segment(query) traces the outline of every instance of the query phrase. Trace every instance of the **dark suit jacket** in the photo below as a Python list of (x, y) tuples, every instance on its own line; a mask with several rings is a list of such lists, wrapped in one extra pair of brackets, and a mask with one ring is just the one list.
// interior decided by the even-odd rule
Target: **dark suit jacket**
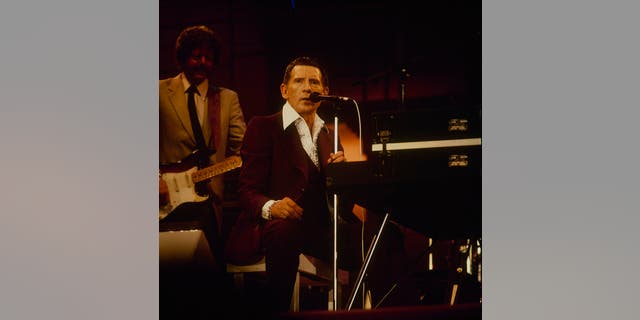
[[(240, 198), (244, 211), (253, 218), (260, 218), (263, 205), (270, 199), (278, 200), (284, 197), (289, 197), (295, 201), (299, 199), (302, 194), (307, 183), (310, 162), (306, 153), (303, 148), (295, 125), (290, 125), (286, 130), (282, 130), (282, 111), (266, 117), (255, 117), (248, 126), (243, 147), (241, 151), (243, 165), (239, 179), (239, 186)], [(326, 167), (329, 155), (333, 150), (333, 138), (332, 133), (325, 125), (320, 132), (317, 143), (319, 160), (323, 172)]]
[[(240, 264), (248, 264), (260, 258), (259, 249), (259, 224), (262, 220), (261, 215), (262, 208), (269, 199), (278, 200), (288, 196), (296, 202), (301, 197), (308, 180), (310, 161), (301, 144), (299, 135), (296, 128), (293, 124), (283, 130), (282, 111), (268, 116), (256, 116), (249, 122), (241, 151), (243, 163), (239, 178), (239, 194), (242, 211), (228, 240), (227, 253), (230, 262)], [(333, 151), (333, 131), (324, 126), (320, 132), (317, 143), (319, 160), (322, 173), (326, 168), (329, 156)], [(339, 143), (339, 151), (344, 149)]]

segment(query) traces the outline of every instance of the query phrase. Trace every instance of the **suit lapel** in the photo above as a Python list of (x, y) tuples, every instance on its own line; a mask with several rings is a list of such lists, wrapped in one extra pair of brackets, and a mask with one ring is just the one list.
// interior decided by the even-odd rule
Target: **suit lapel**
[[(308, 180), (309, 162), (307, 154), (302, 146), (298, 132), (294, 124), (292, 124), (288, 127), (287, 127), (283, 134), (283, 140), (281, 154), (288, 155), (291, 155), (285, 158), (290, 160), (293, 166), (299, 170), (304, 176), (306, 181)], [(282, 118), (283, 117), (279, 116), (279, 127), (282, 128)]]
[(173, 107), (178, 117), (184, 128), (188, 133), (195, 144), (195, 137), (192, 129), (186, 101), (184, 97), (184, 88), (181, 81), (180, 76), (175, 76), (177, 77), (172, 78), (171, 82), (168, 88), (169, 93), (168, 94)]
[(326, 169), (328, 158), (329, 160), (329, 154), (333, 152), (333, 138), (329, 130), (324, 124), (320, 131), (318, 138), (318, 155), (321, 168), (323, 171)]

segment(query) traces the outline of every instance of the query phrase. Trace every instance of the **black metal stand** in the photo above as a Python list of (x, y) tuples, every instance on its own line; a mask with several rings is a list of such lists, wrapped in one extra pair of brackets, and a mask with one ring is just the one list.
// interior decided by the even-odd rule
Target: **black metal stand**
[[(333, 293), (331, 299), (331, 309), (336, 310), (340, 309), (338, 302), (338, 250), (338, 220), (339, 214), (338, 197), (338, 193), (333, 193), (333, 271), (332, 285)], [(338, 153), (338, 134), (339, 130), (338, 115), (340, 111), (340, 102), (343, 102), (347, 100), (342, 100), (333, 103), (334, 117), (334, 146), (333, 153)], [(353, 102), (358, 113), (358, 120), (360, 116), (356, 101), (355, 100), (349, 100)], [(360, 140), (360, 151), (362, 155), (362, 143)], [(359, 138), (361, 141), (361, 132)]]
[[(333, 276), (332, 286), (333, 290), (332, 301), (333, 310), (339, 310), (338, 301), (338, 262), (337, 258), (338, 252), (338, 242), (337, 240), (338, 232), (337, 228), (338, 224), (338, 195), (334, 193), (333, 196), (333, 261), (333, 268), (332, 272)], [(334, 153), (338, 153), (338, 107), (334, 104), (333, 110), (335, 110), (334, 117)]]
[(360, 269), (355, 285), (352, 290), (349, 301), (348, 300), (347, 310), (351, 310), (354, 301), (358, 290), (366, 274), (369, 265), (378, 243), (381, 235), (389, 217), (389, 213), (386, 213), (384, 217), (383, 221), (378, 232), (374, 237), (372, 242), (370, 246), (364, 261)]

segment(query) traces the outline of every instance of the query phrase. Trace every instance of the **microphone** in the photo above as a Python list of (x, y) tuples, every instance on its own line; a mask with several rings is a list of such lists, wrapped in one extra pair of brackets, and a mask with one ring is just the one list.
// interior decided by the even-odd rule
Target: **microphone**
[(336, 102), (347, 101), (351, 100), (350, 98), (346, 97), (330, 95), (322, 95), (317, 92), (312, 92), (309, 97), (309, 98), (312, 102), (325, 101), (331, 101)]

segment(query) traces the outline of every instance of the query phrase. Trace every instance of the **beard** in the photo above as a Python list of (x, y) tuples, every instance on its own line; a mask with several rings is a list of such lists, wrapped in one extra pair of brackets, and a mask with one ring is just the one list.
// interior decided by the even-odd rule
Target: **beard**
[(205, 68), (193, 68), (185, 70), (185, 74), (190, 83), (195, 84), (199, 84), (206, 79), (208, 79), (210, 75), (210, 71)]

